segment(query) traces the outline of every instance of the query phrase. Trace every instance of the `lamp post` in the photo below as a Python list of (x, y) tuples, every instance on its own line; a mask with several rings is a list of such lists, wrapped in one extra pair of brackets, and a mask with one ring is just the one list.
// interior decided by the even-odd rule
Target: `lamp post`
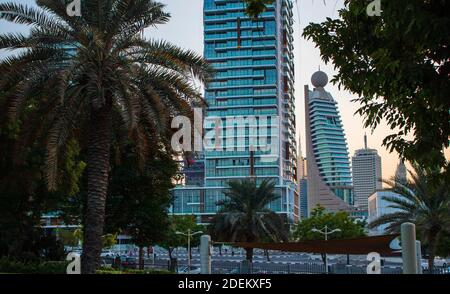
[(189, 229), (188, 228), (187, 233), (177, 231), (175, 234), (180, 235), (182, 235), (187, 236), (188, 242), (188, 254), (187, 252), (188, 258), (188, 274), (190, 274), (191, 261), (190, 254), (190, 243), (191, 237), (192, 237), (198, 234), (202, 234), (204, 232), (200, 231), (199, 231), (191, 233), (191, 229)]
[[(313, 228), (312, 227), (311, 231), (314, 232), (320, 233), (324, 235), (325, 237), (325, 241), (328, 241), (328, 235), (330, 235), (337, 232), (341, 232), (341, 229), (335, 229), (330, 231), (327, 225), (321, 229)], [(329, 271), (328, 268), (327, 254), (325, 252), (325, 261), (326, 273), (328, 274)]]

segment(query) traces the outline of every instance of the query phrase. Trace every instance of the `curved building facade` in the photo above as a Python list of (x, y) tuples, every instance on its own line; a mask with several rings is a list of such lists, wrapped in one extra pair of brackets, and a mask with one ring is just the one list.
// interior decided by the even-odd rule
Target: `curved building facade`
[(353, 189), (352, 176), (348, 149), (342, 122), (337, 106), (337, 102), (333, 98), (324, 88), (328, 82), (328, 77), (324, 72), (319, 71), (314, 74), (311, 79), (314, 89), (311, 91), (308, 86), (305, 86), (305, 108), (306, 130), (308, 189), (308, 210), (309, 212), (319, 204), (323, 206), (329, 211), (333, 212), (342, 210), (349, 211), (353, 211)]

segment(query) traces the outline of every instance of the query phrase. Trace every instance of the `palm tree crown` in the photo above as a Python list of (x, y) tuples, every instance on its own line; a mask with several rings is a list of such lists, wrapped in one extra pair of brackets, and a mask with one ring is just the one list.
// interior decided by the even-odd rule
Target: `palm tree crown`
[(0, 106), (8, 111), (0, 112), (0, 123), (20, 122), (23, 127), (22, 133), (18, 141), (18, 150), (38, 140), (47, 146), (46, 172), (49, 188), (57, 189), (59, 165), (64, 159), (66, 142), (74, 138), (87, 150), (87, 196), (85, 223), (85, 239), (82, 260), (82, 271), (86, 273), (95, 272), (100, 254), (105, 202), (108, 184), (110, 152), (111, 148), (121, 148), (124, 142), (134, 142), (140, 159), (146, 159), (149, 145), (157, 141), (169, 146), (171, 118), (178, 115), (192, 116), (192, 107), (205, 105), (195, 82), (205, 82), (212, 73), (210, 67), (199, 55), (162, 41), (147, 40), (141, 34), (145, 28), (166, 23), (171, 15), (163, 11), (164, 5), (151, 0), (81, 0), (81, 16), (70, 17), (66, 10), (71, 0), (36, 0), (37, 8), (12, 2), (0, 4), (0, 19), (30, 26), (29, 34), (9, 33), (0, 35), (0, 49), (14, 50), (14, 54), (0, 61), (0, 88), (5, 94), (0, 100)]
[(381, 216), (369, 224), (369, 228), (373, 228), (387, 223), (386, 231), (389, 233), (399, 233), (401, 224), (405, 222), (411, 222), (415, 224), (420, 238), (427, 246), (430, 258), (428, 263), (431, 269), (433, 266), (436, 249), (439, 239), (443, 233), (450, 231), (450, 201), (449, 186), (442, 177), (436, 177), (440, 170), (425, 169), (413, 163), (413, 171), (409, 171), (411, 180), (402, 180), (394, 178), (383, 181), (389, 186), (389, 190), (399, 195), (397, 196), (386, 196), (382, 198), (390, 203), (389, 207), (395, 209), (395, 212)]
[(244, 0), (244, 3), (245, 1), (247, 6), (246, 9), (246, 13), (251, 17), (255, 19), (259, 17), (265, 10), (266, 12), (267, 6), (268, 4), (272, 4), (275, 0)]
[[(288, 238), (288, 233), (281, 217), (267, 207), (272, 202), (280, 198), (275, 193), (275, 184), (265, 179), (258, 187), (253, 179), (247, 179), (240, 181), (230, 181), (228, 184), (229, 188), (225, 193), (225, 199), (218, 202), (220, 209), (213, 222), (212, 233), (215, 239), (220, 241), (235, 242), (255, 242), (267, 240), (274, 241), (286, 241)], [(252, 261), (252, 251), (247, 249), (247, 259)]]

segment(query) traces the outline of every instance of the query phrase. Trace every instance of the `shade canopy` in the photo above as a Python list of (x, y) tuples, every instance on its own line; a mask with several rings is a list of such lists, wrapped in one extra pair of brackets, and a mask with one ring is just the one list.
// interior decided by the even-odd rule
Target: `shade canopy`
[(366, 237), (350, 239), (332, 240), (325, 241), (325, 240), (306, 241), (291, 243), (252, 243), (244, 242), (226, 243), (235, 247), (248, 248), (253, 248), (291, 252), (321, 253), (334, 254), (345, 254), (358, 255), (367, 254), (372, 252), (376, 252), (384, 256), (394, 256), (400, 254), (400, 250), (395, 241), (399, 235), (386, 235)]

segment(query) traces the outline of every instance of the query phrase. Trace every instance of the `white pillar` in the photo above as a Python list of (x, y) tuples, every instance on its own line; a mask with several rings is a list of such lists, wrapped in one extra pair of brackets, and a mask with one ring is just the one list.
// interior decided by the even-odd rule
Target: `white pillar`
[(417, 274), (423, 274), (422, 269), (421, 259), (422, 255), (421, 250), (421, 242), (417, 240), (416, 241), (416, 251), (417, 259), (416, 257), (417, 263)]
[(201, 274), (211, 274), (211, 247), (210, 249), (211, 243), (211, 237), (208, 235), (202, 235), (200, 239), (200, 258), (201, 270)]
[(416, 243), (416, 239), (415, 224), (407, 222), (401, 225), (401, 241), (403, 264), (403, 274), (417, 274), (417, 264)]

